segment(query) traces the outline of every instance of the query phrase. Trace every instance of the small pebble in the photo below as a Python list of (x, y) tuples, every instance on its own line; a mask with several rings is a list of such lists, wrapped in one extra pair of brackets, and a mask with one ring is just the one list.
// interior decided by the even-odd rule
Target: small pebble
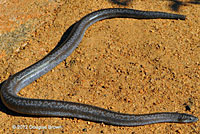
[(102, 131), (101, 129), (100, 133), (104, 133), (103, 129)]
[(81, 130), (84, 132), (87, 132), (87, 129), (85, 128)]

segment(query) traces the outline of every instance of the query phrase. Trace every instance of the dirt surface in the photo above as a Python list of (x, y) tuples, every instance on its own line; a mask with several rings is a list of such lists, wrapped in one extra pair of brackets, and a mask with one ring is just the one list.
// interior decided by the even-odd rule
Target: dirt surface
[[(177, 5), (179, 10), (175, 11), (172, 10), (175, 4), (170, 1), (154, 0), (135, 0), (127, 5), (126, 8), (132, 8), (140, 10), (172, 12), (187, 15), (186, 21), (176, 20), (161, 20), (111, 19), (98, 22), (93, 25), (87, 30), (83, 39), (78, 48), (64, 61), (51, 71), (20, 91), (19, 95), (24, 97), (46, 99), (51, 99), (78, 102), (97, 106), (119, 112), (136, 114), (160, 112), (179, 112), (192, 114), (200, 118), (200, 37), (200, 5), (192, 3), (188, 1), (181, 1), (188, 4)], [(104, 8), (123, 7), (106, 0), (90, 1), (72, 0), (68, 1), (60, 0), (0, 0), (0, 82), (2, 82), (10, 76), (34, 63), (42, 58), (54, 48), (67, 28), (84, 16), (93, 11)], [(0, 133), (89, 133), (93, 134), (98, 133), (115, 133), (140, 134), (144, 133), (151, 134), (191, 134), (200, 133), (200, 122), (188, 124), (166, 123), (157, 124), (135, 127), (121, 127), (108, 125), (76, 119), (49, 117), (32, 117), (18, 116), (8, 111), (1, 103), (0, 110)]]

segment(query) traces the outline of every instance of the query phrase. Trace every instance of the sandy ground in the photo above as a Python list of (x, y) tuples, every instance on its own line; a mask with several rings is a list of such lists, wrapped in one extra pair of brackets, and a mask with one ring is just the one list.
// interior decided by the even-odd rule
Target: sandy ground
[[(177, 112), (188, 113), (200, 117), (200, 48), (200, 5), (189, 3), (181, 5), (176, 5), (170, 1), (154, 0), (134, 0), (125, 8), (131, 8), (151, 11), (153, 10), (177, 13), (187, 15), (186, 21), (176, 20), (161, 20), (111, 19), (98, 22), (93, 25), (87, 30), (83, 39), (78, 48), (64, 61), (51, 71), (20, 91), (19, 95), (24, 97), (46, 99), (64, 100), (89, 104), (124, 113), (131, 113), (135, 114), (161, 112)], [(73, 0), (69, 1), (59, 0), (0, 0), (0, 82), (2, 82), (10, 76), (34, 63), (42, 58), (54, 48), (68, 27), (85, 15), (93, 11), (104, 8), (121, 7), (125, 7), (114, 4), (106, 0), (90, 1)], [(79, 119), (40, 117), (27, 117), (15, 115), (10, 112), (1, 104), (0, 107), (0, 133), (89, 133), (114, 133), (118, 134), (122, 133), (135, 134), (147, 133), (150, 134), (191, 134), (200, 133), (200, 122), (188, 124), (167, 123), (157, 124), (135, 127), (121, 127), (86, 121)], [(177, 12), (172, 10), (175, 6), (179, 7)]]

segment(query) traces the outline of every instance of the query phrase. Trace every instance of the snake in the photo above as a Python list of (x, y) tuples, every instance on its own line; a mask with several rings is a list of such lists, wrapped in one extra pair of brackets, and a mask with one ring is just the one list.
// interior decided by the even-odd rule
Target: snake
[(140, 126), (149, 124), (160, 123), (165, 123), (169, 122), (174, 123), (189, 123), (198, 121), (198, 118), (190, 114), (185, 113), (171, 112), (162, 112), (143, 114), (130, 114), (118, 112), (91, 105), (80, 103), (68, 101), (55, 100), (45, 99), (37, 99), (22, 97), (17, 94), (20, 90), (28, 85), (40, 77), (48, 72), (64, 60), (77, 48), (80, 43), (87, 28), (94, 23), (105, 19), (118, 18), (148, 19), (168, 19), (185, 20), (187, 16), (183, 15), (163, 12), (155, 11), (146, 11), (124, 8), (108, 8), (95, 11), (88, 14), (75, 23), (69, 34), (59, 46), (55, 48), (40, 60), (26, 68), (8, 77), (8, 79), (4, 81), (1, 87), (0, 93), (3, 104), (10, 110), (17, 113), (22, 114), (34, 116), (51, 117), (61, 117), (83, 119), (83, 120), (106, 124), (116, 126)]

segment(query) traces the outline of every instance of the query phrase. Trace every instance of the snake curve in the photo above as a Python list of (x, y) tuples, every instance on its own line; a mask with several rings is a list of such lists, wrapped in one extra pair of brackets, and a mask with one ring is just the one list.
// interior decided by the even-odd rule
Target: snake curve
[(170, 112), (166, 112), (146, 114), (128, 114), (116, 112), (90, 105), (72, 102), (54, 100), (38, 99), (24, 98), (17, 95), (20, 90), (34, 81), (49, 71), (56, 66), (70, 55), (80, 43), (85, 32), (89, 26), (98, 21), (106, 19), (115, 18), (123, 18), (146, 19), (176, 19), (185, 20), (185, 16), (181, 15), (154, 11), (144, 11), (131, 9), (121, 8), (110, 8), (106, 9), (102, 9), (91, 13), (87, 15), (75, 23), (75, 24), (68, 36), (65, 40), (59, 47), (55, 48), (41, 60), (21, 71), (9, 77), (3, 84), (0, 91), (1, 99), (4, 105), (11, 110), (15, 112), (30, 115), (47, 116), (66, 117), (70, 117), (82, 119), (97, 122), (102, 122), (106, 124), (121, 126), (137, 126), (165, 122), (187, 123), (191, 122), (195, 122), (199, 119), (192, 115), (184, 113)]

